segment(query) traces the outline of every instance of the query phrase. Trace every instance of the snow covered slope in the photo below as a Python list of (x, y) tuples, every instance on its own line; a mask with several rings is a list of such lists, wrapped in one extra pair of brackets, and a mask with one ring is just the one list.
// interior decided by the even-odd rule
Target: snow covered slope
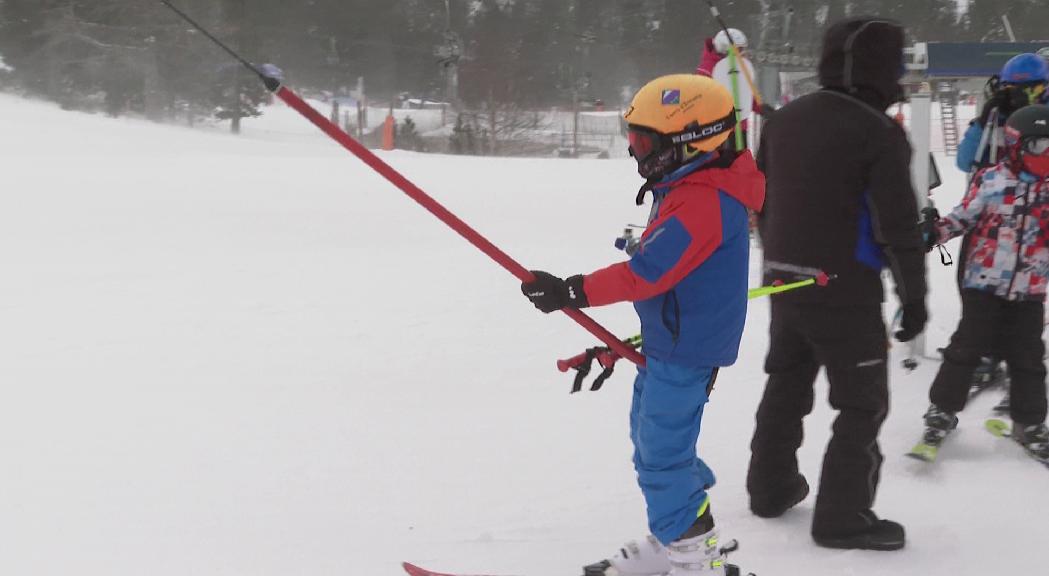
[[(643, 505), (631, 471), (627, 418), (631, 372), (625, 363), (600, 393), (568, 396), (570, 378), (555, 371), (553, 362), (594, 342), (564, 316), (542, 317), (520, 295), (517, 281), (335, 145), (323, 139), (227, 136), (59, 111), (49, 105), (0, 96), (0, 458), (0, 574), (41, 576), (94, 575), (395, 576), (403, 559), (446, 571), (569, 576), (644, 532)], [(877, 511), (908, 527), (909, 547), (897, 554), (819, 550), (808, 537), (812, 498), (778, 521), (759, 520), (747, 512), (744, 482), (754, 412), (764, 383), (767, 301), (753, 304), (739, 364), (723, 372), (705, 423), (700, 451), (720, 476), (712, 497), (719, 525), (743, 547), (733, 559), (761, 576), (1040, 574), (1043, 518), (1049, 509), (1046, 470), (980, 429), (994, 395), (973, 404), (934, 468), (902, 457), (917, 437), (936, 363), (927, 360), (911, 375), (899, 369), (899, 346), (892, 363), (893, 409), (882, 436), (886, 461)], [(632, 205), (638, 180), (629, 161), (467, 159), (391, 152), (385, 158), (526, 266), (564, 274), (589, 271), (620, 258), (611, 245), (625, 223), (642, 223), (647, 212)], [(929, 350), (946, 343), (958, 317), (953, 273), (930, 260), (933, 290)], [(815, 483), (831, 419), (822, 384), (819, 406), (809, 420), (801, 465)], [(633, 311), (626, 304), (592, 314), (620, 335), (637, 331)], [(942, 210), (959, 198), (963, 177), (940, 159), (947, 186), (936, 197)]]

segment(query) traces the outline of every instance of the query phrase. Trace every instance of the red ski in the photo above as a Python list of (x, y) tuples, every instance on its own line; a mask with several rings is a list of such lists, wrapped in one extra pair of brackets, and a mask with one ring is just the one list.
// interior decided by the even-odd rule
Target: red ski
[(475, 574), (471, 575), (463, 574), (458, 574), (435, 572), (415, 565), (408, 562), (403, 562), (402, 565), (405, 571), (411, 576), (493, 576), (491, 575)]

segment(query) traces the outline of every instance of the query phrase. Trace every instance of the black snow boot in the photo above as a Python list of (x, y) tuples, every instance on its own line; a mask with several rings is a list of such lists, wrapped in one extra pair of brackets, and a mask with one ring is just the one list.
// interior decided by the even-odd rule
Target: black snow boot
[(892, 551), (902, 549), (905, 544), (905, 532), (903, 526), (890, 520), (878, 519), (874, 513), (868, 511), (865, 515), (870, 522), (868, 526), (852, 533), (842, 534), (824, 534), (813, 531), (812, 536), (817, 545), (829, 548), (844, 549), (857, 549), (879, 551)]
[(804, 476), (798, 473), (793, 482), (783, 483), (784, 490), (783, 494), (773, 494), (751, 495), (750, 500), (750, 506), (752, 513), (759, 517), (769, 519), (779, 517), (801, 502), (808, 496), (810, 488)]

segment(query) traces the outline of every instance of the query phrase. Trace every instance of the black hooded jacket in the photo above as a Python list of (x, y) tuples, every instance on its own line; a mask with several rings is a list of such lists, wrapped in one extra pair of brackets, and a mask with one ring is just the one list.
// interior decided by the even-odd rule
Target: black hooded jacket
[(903, 30), (898, 24), (881, 18), (853, 18), (835, 24), (826, 32), (819, 70), (823, 90), (801, 97), (780, 109), (763, 129), (757, 162), (767, 177), (766, 204), (758, 222), (764, 249), (766, 282), (795, 279), (807, 269), (818, 269), (837, 277), (825, 287), (791, 291), (775, 297), (787, 302), (844, 305), (880, 303), (884, 298), (880, 271), (886, 266), (892, 271), (901, 303), (925, 300), (925, 253), (918, 226), (919, 217), (910, 174), (911, 149), (904, 130), (884, 112), (902, 94), (899, 80), (903, 71)]

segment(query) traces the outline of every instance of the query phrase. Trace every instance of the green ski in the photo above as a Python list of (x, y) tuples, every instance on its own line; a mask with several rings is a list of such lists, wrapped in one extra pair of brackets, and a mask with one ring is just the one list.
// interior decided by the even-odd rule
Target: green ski
[(1028, 456), (1049, 468), (1049, 461), (1024, 445), (1012, 434), (1012, 425), (1005, 421), (1000, 419), (989, 419), (985, 421), (985, 428), (992, 434), (998, 437), (1011, 440), (1022, 447)]
[(938, 454), (939, 446), (934, 445), (923, 442), (920, 442), (913, 447), (906, 455), (909, 457), (926, 462), (934, 462)]
[(992, 434), (1001, 438), (1012, 438), (1012, 429), (1010, 424), (1000, 419), (988, 419), (985, 423), (985, 428)]

